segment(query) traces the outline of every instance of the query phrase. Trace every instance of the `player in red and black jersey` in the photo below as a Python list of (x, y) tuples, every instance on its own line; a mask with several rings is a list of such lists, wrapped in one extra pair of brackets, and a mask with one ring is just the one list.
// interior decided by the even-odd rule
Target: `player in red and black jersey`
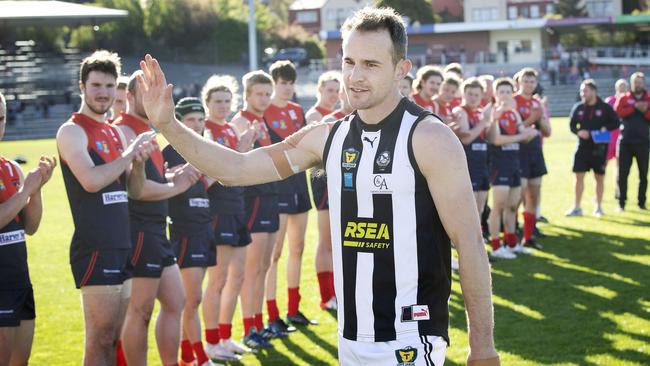
[[(311, 202), (305, 173), (301, 172), (278, 182), (279, 199), (280, 224), (273, 252), (271, 265), (267, 274), (266, 295), (270, 329), (276, 333), (286, 333), (286, 328), (279, 316), (279, 312), (276, 301), (277, 267), (283, 248), (285, 233), (288, 238), (287, 278), (288, 301), (287, 310), (287, 318), (289, 322), (298, 325), (316, 324), (305, 317), (299, 309), (300, 297), (299, 289), (302, 259), (308, 216), (308, 212), (311, 208)], [(278, 61), (271, 65), (270, 70), (274, 83), (274, 91), (271, 104), (264, 113), (264, 118), (271, 135), (272, 142), (277, 143), (282, 141), (290, 135), (305, 126), (305, 121), (302, 109), (298, 104), (291, 102), (294, 92), (294, 83), (297, 75), (294, 65), (289, 61)]]
[[(492, 146), (489, 159), (491, 181), (493, 196), (491, 211), (488, 221), (492, 248), (491, 256), (498, 258), (511, 259), (516, 258), (516, 253), (528, 253), (529, 251), (517, 242), (515, 231), (516, 210), (521, 196), (520, 153), (520, 143), (528, 141), (538, 135), (538, 131), (531, 127), (527, 128), (522, 125), (521, 118), (515, 109), (516, 105), (513, 98), (514, 90), (514, 82), (509, 78), (500, 78), (495, 81), (495, 104), (490, 112), (491, 124), (488, 139)], [(504, 230), (504, 240), (507, 246), (503, 246), (499, 235), (502, 222)]]
[(132, 246), (129, 227), (128, 197), (138, 197), (142, 194), (144, 179), (142, 172), (144, 163), (151, 151), (150, 134), (140, 136), (128, 145), (119, 130), (107, 122), (107, 114), (115, 98), (116, 82), (120, 67), (119, 57), (115, 54), (100, 50), (82, 61), (79, 84), (82, 95), (82, 108), (60, 127), (56, 140), (61, 162), (62, 173), (75, 227), (70, 247), (70, 263), (76, 286), (80, 288), (85, 321), (85, 337), (84, 365), (112, 364), (118, 351), (118, 360), (124, 360), (118, 340), (131, 291), (130, 275), (127, 265)]
[[(247, 247), (252, 241), (247, 220), (244, 193), (244, 187), (227, 187), (215, 181), (208, 190), (213, 231), (217, 244), (218, 265), (208, 269), (208, 283), (205, 293), (203, 312), (208, 355), (212, 358), (227, 361), (239, 357), (235, 354), (251, 352), (248, 348), (232, 340), (232, 319), (244, 276)], [(202, 92), (202, 101), (206, 107), (208, 117), (205, 124), (204, 136), (210, 140), (234, 150), (241, 152), (249, 151), (256, 137), (255, 128), (248, 128), (239, 136), (235, 127), (226, 119), (237, 104), (237, 81), (230, 75), (213, 75), (207, 81)]]
[(335, 71), (328, 71), (321, 75), (318, 80), (317, 101), (315, 105), (308, 110), (305, 116), (306, 123), (321, 121), (325, 115), (331, 114), (339, 101), (340, 77), (340, 73)]
[[(26, 241), (25, 235), (34, 235), (39, 226), (43, 211), (41, 189), (49, 180), (56, 165), (56, 159), (42, 156), (37, 167), (32, 169), (25, 177), (17, 163), (0, 155), (0, 365), (28, 365), (34, 333), (35, 309), (34, 297), (28, 269)], [(4, 96), (0, 92), (0, 141), (4, 135), (7, 108)]]
[[(252, 242), (247, 247), (243, 282), (240, 296), (244, 328), (244, 342), (246, 346), (253, 348), (269, 348), (273, 345), (260, 335), (264, 328), (262, 314), (266, 281), (265, 276), (270, 265), (271, 257), (279, 224), (278, 190), (277, 183), (266, 183), (245, 187), (244, 195), (246, 212), (246, 223), (251, 234)], [(231, 122), (239, 136), (252, 129), (256, 134), (254, 146), (257, 148), (272, 145), (269, 129), (264, 121), (264, 112), (270, 106), (273, 89), (273, 81), (270, 75), (263, 71), (259, 70), (245, 74), (242, 79), (243, 88), (244, 108), (235, 114)]]
[(450, 125), (456, 122), (452, 113), (453, 105), (452, 103), (461, 85), (461, 81), (457, 78), (447, 74), (441, 85), (439, 93), (433, 98), (434, 108), (433, 113), (440, 117), (445, 124)]
[(412, 88), (414, 80), (414, 77), (409, 72), (399, 83), (399, 89), (401, 94), (406, 97), (410, 100), (413, 101), (412, 92)]
[[(453, 62), (445, 66), (443, 73), (446, 78), (450, 76), (456, 78), (461, 84), (464, 79), (463, 75), (462, 64), (455, 62)], [(463, 97), (459, 87), (456, 92), (456, 93), (450, 103), (452, 109), (460, 105), (461, 105)]]
[(413, 101), (420, 106), (433, 113), (435, 108), (433, 99), (439, 92), (443, 78), (442, 70), (434, 66), (426, 65), (417, 71), (414, 83), (415, 84), (413, 93), (411, 96)]
[(524, 209), (522, 214), (524, 223), (523, 240), (524, 244), (530, 247), (541, 249), (540, 245), (533, 240), (533, 234), (537, 219), (537, 209), (540, 197), (542, 178), (547, 172), (542, 146), (542, 137), (548, 137), (551, 133), (551, 127), (548, 119), (544, 112), (541, 101), (534, 94), (538, 81), (538, 74), (534, 69), (525, 68), (517, 73), (519, 88), (515, 97), (516, 109), (520, 116), (525, 127), (533, 126), (541, 133), (529, 142), (521, 144), (520, 155), (520, 160), (522, 176), (522, 198)]
[[(175, 365), (178, 359), (178, 346), (180, 342), (180, 321), (185, 299), (179, 268), (176, 262), (176, 255), (167, 237), (166, 224), (168, 213), (167, 199), (186, 191), (198, 181), (200, 174), (188, 163), (179, 168), (167, 171), (164, 166), (164, 161), (160, 147), (154, 138), (152, 142), (154, 148), (139, 173), (145, 175), (141, 195), (137, 197), (129, 197), (130, 236), (134, 245), (129, 264), (133, 273), (133, 290), (127, 311), (122, 337), (127, 363), (136, 365), (146, 363), (148, 327), (156, 298), (160, 303), (160, 309), (157, 318), (156, 328), (166, 330), (157, 332), (156, 338), (162, 365)], [(144, 111), (136, 79), (142, 71), (138, 71), (131, 76), (127, 89), (128, 108), (126, 113), (122, 113), (115, 123), (127, 141), (134, 141), (139, 135), (152, 133), (151, 124)]]

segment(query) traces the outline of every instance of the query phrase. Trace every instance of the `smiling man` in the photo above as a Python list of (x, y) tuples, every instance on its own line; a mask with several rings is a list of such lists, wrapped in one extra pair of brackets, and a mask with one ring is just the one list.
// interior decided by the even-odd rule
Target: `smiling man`
[(253, 184), (278, 180), (322, 163), (327, 171), (335, 283), (338, 304), (339, 358), (342, 365), (361, 364), (384, 365), (443, 365), (448, 338), (450, 279), (450, 239), (454, 242), (459, 254), (461, 283), (468, 315), (470, 353), (468, 365), (500, 365), (493, 341), (493, 317), (490, 274), (463, 149), (453, 132), (437, 118), (399, 94), (398, 84), (411, 69), (411, 63), (406, 57), (407, 36), (401, 17), (391, 9), (364, 8), (348, 18), (343, 26), (343, 78), (349, 102), (356, 111), (338, 122), (311, 124), (279, 143), (242, 154), (200, 139), (174, 118), (171, 90), (157, 61), (148, 55), (141, 64), (144, 74), (139, 80), (147, 113), (174, 147), (201, 171), (228, 184)]

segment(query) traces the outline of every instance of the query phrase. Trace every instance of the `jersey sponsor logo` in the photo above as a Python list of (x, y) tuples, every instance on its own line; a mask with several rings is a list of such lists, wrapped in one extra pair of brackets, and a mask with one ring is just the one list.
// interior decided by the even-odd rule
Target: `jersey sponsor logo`
[(365, 142), (366, 142), (370, 143), (371, 147), (374, 147), (374, 142), (376, 141), (377, 137), (376, 135), (372, 140), (369, 137), (365, 136), (363, 138), (364, 143)]
[(209, 208), (210, 204), (209, 199), (203, 198), (190, 198), (189, 201), (189, 207), (205, 208)]
[(387, 181), (387, 177), (383, 175), (375, 175), (373, 178), (373, 186), (376, 188), (371, 191), (374, 193), (378, 193), (383, 194), (392, 193), (392, 191), (389, 187)]
[(472, 144), (471, 145), (471, 150), (474, 151), (487, 151), (487, 144), (485, 143), (474, 143)]
[(276, 120), (272, 121), (272, 124), (273, 128), (279, 128), (280, 126), (280, 122)]
[(25, 234), (24, 230), (15, 230), (15, 231), (0, 233), (0, 246), (2, 246), (14, 244), (21, 243), (25, 241)]
[(289, 110), (289, 115), (292, 120), (297, 120), (298, 118), (296, 111), (292, 109)]
[(0, 190), (6, 190), (6, 188), (4, 184), (4, 182), (0, 181)]
[(343, 177), (344, 183), (343, 181), (344, 187), (350, 189), (354, 187), (353, 178), (353, 174), (348, 172), (349, 173), (344, 173)]
[(357, 163), (359, 159), (360, 154), (357, 150), (353, 148), (349, 148), (343, 152), (342, 163), (342, 167), (346, 169), (347, 170), (354, 169), (357, 167)]
[(384, 223), (370, 222), (360, 222), (348, 221), (344, 233), (344, 238), (343, 245), (347, 247), (355, 247), (361, 249), (389, 249), (391, 245), (390, 241), (390, 237), (388, 224)]
[(512, 143), (510, 144), (505, 144), (501, 146), (501, 150), (504, 151), (518, 151), (519, 149), (519, 144), (517, 143)]
[(106, 141), (95, 141), (97, 150), (101, 153), (109, 153), (110, 151)]
[(119, 203), (127, 203), (128, 201), (128, 195), (126, 191), (115, 191), (113, 192), (106, 192), (102, 194), (103, 204), (106, 205), (114, 204)]
[(391, 156), (389, 151), (385, 151), (381, 153), (380, 153), (376, 160), (377, 165), (381, 171), (385, 170), (388, 165), (390, 164), (391, 160)]
[(602, 115), (602, 111), (600, 109), (596, 109), (595, 113), (596, 117), (601, 117)]
[(395, 350), (395, 355), (399, 366), (410, 366), (415, 365), (415, 361), (417, 358), (417, 349), (410, 346), (408, 346), (402, 349)]
[(415, 321), (424, 320), (428, 320), (430, 319), (429, 310), (427, 305), (413, 305), (412, 308), (412, 320)]
[(161, 265), (157, 264), (147, 263), (146, 264), (147, 269), (152, 270), (156, 270), (161, 268)]
[(122, 273), (123, 272), (119, 269), (107, 269), (105, 268), (101, 271), (106, 275), (117, 275)]

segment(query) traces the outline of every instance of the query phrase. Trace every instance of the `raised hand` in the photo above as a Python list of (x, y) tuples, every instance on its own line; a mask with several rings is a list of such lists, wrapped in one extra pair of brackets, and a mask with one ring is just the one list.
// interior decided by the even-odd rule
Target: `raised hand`
[(250, 124), (246, 131), (242, 134), (241, 134), (238, 146), (238, 152), (246, 152), (252, 149), (253, 144), (257, 138), (258, 132), (258, 128)]
[[(154, 138), (156, 134), (152, 131), (149, 131), (138, 135), (127, 147), (123, 153), (123, 156), (132, 159), (134, 159), (138, 153), (149, 151), (149, 155), (153, 149), (153, 145), (151, 142)], [(144, 148), (142, 147), (145, 145), (151, 145)], [(148, 153), (147, 156), (148, 159)]]
[(36, 167), (29, 171), (25, 179), (21, 188), (21, 191), (26, 192), (30, 196), (38, 191), (41, 187), (43, 183), (43, 176), (40, 167)]
[(41, 175), (42, 180), (39, 188), (47, 183), (51, 177), (54, 169), (57, 165), (57, 161), (55, 157), (41, 156), (39, 161), (38, 170)]
[(172, 93), (173, 86), (167, 83), (163, 72), (157, 60), (151, 57), (148, 53), (144, 60), (140, 62), (140, 67), (144, 74), (137, 76), (138, 84), (138, 91), (142, 94), (142, 98), (145, 111), (150, 121), (159, 129), (171, 123), (175, 120)]

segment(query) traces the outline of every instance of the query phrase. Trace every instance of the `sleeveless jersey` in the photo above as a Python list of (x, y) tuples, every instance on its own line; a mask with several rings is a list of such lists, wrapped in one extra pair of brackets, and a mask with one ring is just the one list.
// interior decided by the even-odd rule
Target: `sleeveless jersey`
[[(468, 145), (464, 145), (466, 155), (469, 169), (487, 169), (488, 159), (488, 147), (486, 139), (486, 133), (484, 129), (473, 142)], [(469, 128), (471, 129), (480, 123), (483, 117), (483, 113), (481, 109), (475, 109), (473, 110), (463, 104), (462, 106), (468, 117)]]
[[(295, 132), (304, 127), (305, 123), (304, 115), (301, 107), (297, 104), (289, 101), (285, 107), (279, 107), (273, 104), (268, 107), (264, 113), (264, 119), (268, 127), (272, 143), (277, 143), (282, 141)], [(281, 194), (293, 194), (297, 192), (307, 192), (308, 189), (305, 172), (300, 172), (284, 179), (278, 182), (278, 192)]]
[[(526, 120), (532, 113), (533, 109), (542, 109), (541, 103), (537, 99), (533, 97), (529, 98), (521, 94), (518, 94), (514, 96), (517, 106), (517, 111), (521, 117), (522, 121)], [(542, 149), (541, 137), (542, 136), (538, 135), (530, 141), (526, 143), (521, 143), (521, 153), (541, 153)], [(537, 121), (533, 126), (539, 130), (539, 124)]]
[[(145, 201), (129, 199), (129, 207), (130, 217), (133, 222), (142, 224), (147, 223), (166, 223), (166, 219), (168, 212), (168, 200), (150, 201)], [(164, 160), (160, 148), (155, 138), (152, 141), (155, 148), (150, 157), (145, 163), (145, 171), (146, 179), (159, 183), (168, 183), (165, 177)], [(152, 130), (150, 126), (142, 120), (132, 115), (122, 112), (121, 116), (114, 124), (119, 125), (127, 126), (133, 130), (136, 136)]]
[[(174, 229), (182, 232), (189, 233), (204, 227), (211, 222), (210, 207), (210, 203), (207, 192), (207, 183), (204, 177), (202, 178), (186, 191), (169, 199), (168, 202), (169, 216), (171, 220), (170, 226)], [(187, 162), (170, 144), (163, 149), (162, 153), (164, 160), (170, 168), (176, 166), (185, 164)]]
[[(31, 286), (28, 269), (27, 254), (24, 226), (24, 222), (21, 216), (22, 211), (8, 223), (0, 229), (0, 289), (8, 289), (27, 288)], [(17, 193), (20, 187), (20, 175), (15, 165), (4, 157), (0, 155), (0, 203), (4, 203)]]
[[(131, 240), (129, 226), (128, 196), (126, 187), (127, 177), (125, 171), (118, 178), (96, 193), (87, 192), (71, 171), (65, 160), (60, 159), (63, 178), (75, 227), (71, 245), (71, 254), (76, 253), (82, 255), (95, 250), (131, 248)], [(115, 127), (105, 122), (99, 122), (81, 113), (74, 113), (70, 120), (83, 129), (88, 139), (87, 150), (89, 155), (95, 166), (106, 164), (118, 159), (121, 155), (123, 148), (118, 132)]]
[[(251, 125), (256, 122), (260, 122), (260, 130), (254, 145), (255, 149), (273, 144), (267, 124), (263, 116), (258, 116), (251, 112), (244, 110), (240, 110), (235, 117), (240, 116), (247, 119)], [(268, 182), (270, 183), (259, 184), (245, 187), (244, 194), (248, 196), (276, 195), (278, 194), (277, 182)]]
[(432, 102), (436, 103), (437, 107), (437, 115), (444, 118), (448, 118), (448, 117), (452, 116), (452, 108), (451, 103), (447, 103), (442, 100), (443, 99), (437, 98)]
[(315, 109), (324, 117), (332, 113), (332, 110), (327, 109), (323, 107), (318, 106), (314, 106)]
[(382, 342), (420, 335), (435, 335), (448, 339), (448, 305), (451, 283), (450, 260), (450, 240), (442, 225), (425, 178), (417, 165), (412, 147), (412, 134), (418, 123), (430, 113), (404, 97), (394, 111), (377, 125), (366, 125), (355, 112), (335, 124), (330, 132), (323, 154), (328, 184), (335, 285), (337, 295), (339, 332), (345, 339), (370, 342)]
[[(227, 187), (222, 185), (217, 181), (209, 188), (208, 193), (210, 200), (211, 214), (243, 214), (245, 211), (244, 198), (243, 200), (244, 187)], [(237, 151), (238, 141), (235, 129), (227, 122), (223, 126), (206, 119), (206, 135), (219, 144)]]
[[(511, 143), (498, 146), (492, 146), (490, 159), (494, 161), (511, 161), (518, 166), (519, 164), (519, 157), (520, 143)], [(500, 131), (501, 135), (508, 135), (510, 136), (519, 134), (517, 123), (517, 118), (515, 114), (516, 112), (512, 110), (506, 110), (497, 119), (499, 131)]]
[(415, 103), (424, 109), (430, 112), (434, 112), (434, 103), (432, 99), (426, 100), (427, 99), (421, 97), (419, 93), (413, 93), (412, 96)]

